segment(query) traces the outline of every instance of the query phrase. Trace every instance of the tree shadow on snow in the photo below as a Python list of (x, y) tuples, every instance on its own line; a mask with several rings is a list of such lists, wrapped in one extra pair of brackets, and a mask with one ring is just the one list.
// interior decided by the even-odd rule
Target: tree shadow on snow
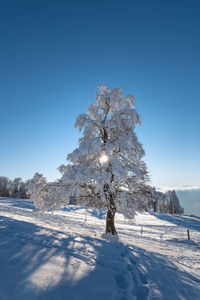
[[(98, 218), (101, 219), (105, 218), (106, 214), (105, 210), (96, 208), (92, 208), (88, 209), (87, 207), (87, 214)], [(63, 209), (63, 211), (67, 211), (68, 212), (73, 211), (77, 211), (77, 212), (83, 209), (86, 209), (86, 207), (82, 206), (68, 205), (70, 206), (65, 206)]]
[(179, 226), (185, 227), (192, 230), (196, 230), (200, 231), (200, 220), (198, 218), (194, 219), (195, 218), (189, 218), (185, 216), (174, 215), (164, 214), (152, 214), (159, 219), (166, 221)]
[(146, 251), (142, 248), (125, 245), (119, 241), (114, 242), (80, 235), (76, 236), (66, 236), (63, 231), (57, 231), (35, 225), (24, 221), (20, 221), (4, 217), (0, 217), (0, 296), (0, 300), (22, 300), (26, 299), (33, 300), (94, 300), (112, 300), (128, 300), (135, 299), (137, 300), (154, 299), (191, 299), (196, 300), (200, 289), (200, 280), (187, 273), (180, 270), (164, 256), (159, 254)]
[(9, 197), (3, 197), (5, 198), (0, 198), (0, 201), (4, 202), (3, 201), (5, 200), (8, 206), (16, 207), (26, 209), (34, 209), (34, 205), (33, 201), (32, 201), (29, 199), (12, 198)]
[(169, 239), (166, 241), (174, 243), (183, 244), (191, 246), (194, 246), (198, 249), (196, 250), (200, 249), (200, 243), (198, 243), (192, 240), (184, 239), (186, 240), (182, 239), (172, 238), (174, 239)]

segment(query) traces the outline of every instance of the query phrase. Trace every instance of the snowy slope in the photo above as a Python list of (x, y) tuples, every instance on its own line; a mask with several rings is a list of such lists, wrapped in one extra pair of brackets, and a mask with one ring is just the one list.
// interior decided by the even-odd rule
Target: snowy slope
[[(63, 299), (72, 300), (93, 299), (97, 300), (124, 299), (162, 299), (171, 300), (182, 299), (193, 300), (200, 299), (200, 217), (185, 217), (143, 213), (137, 215), (134, 223), (130, 224), (119, 214), (116, 218), (116, 226), (120, 239), (110, 241), (101, 236), (105, 228), (105, 215), (102, 211), (98, 211), (72, 206), (54, 213), (38, 214), (33, 212), (32, 202), (24, 200), (0, 198), (0, 300), (48, 299), (57, 300)], [(187, 229), (190, 229), (191, 241), (187, 241)]]

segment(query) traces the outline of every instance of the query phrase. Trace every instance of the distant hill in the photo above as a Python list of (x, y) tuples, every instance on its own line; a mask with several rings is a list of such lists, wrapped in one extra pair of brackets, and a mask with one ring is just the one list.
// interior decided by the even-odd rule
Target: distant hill
[(176, 190), (177, 196), (178, 196), (182, 207), (184, 207), (184, 214), (193, 215), (200, 215), (200, 189), (193, 189), (189, 190)]

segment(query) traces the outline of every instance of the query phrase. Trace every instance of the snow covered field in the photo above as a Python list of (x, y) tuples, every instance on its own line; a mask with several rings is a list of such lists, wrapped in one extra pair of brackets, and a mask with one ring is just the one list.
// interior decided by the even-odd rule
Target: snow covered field
[[(72, 206), (54, 213), (38, 214), (34, 213), (32, 203), (28, 200), (0, 198), (0, 300), (30, 300), (34, 299), (71, 300), (93, 299), (97, 300), (126, 299), (148, 299), (155, 300), (160, 299), (173, 300), (180, 299), (195, 300), (200, 299), (200, 217), (172, 216), (168, 215), (143, 213), (137, 215), (133, 224), (129, 224), (121, 215), (116, 215), (116, 227), (120, 239), (109, 241), (102, 236), (105, 229), (105, 214), (101, 211)], [(191, 241), (187, 240), (187, 229), (190, 230)]]

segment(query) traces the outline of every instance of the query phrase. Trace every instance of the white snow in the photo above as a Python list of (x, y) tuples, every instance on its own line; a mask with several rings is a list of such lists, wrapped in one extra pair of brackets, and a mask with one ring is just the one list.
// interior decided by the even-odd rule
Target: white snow
[[(33, 211), (32, 203), (28, 200), (0, 198), (0, 300), (30, 300), (34, 299), (69, 300), (91, 300), (139, 299), (194, 300), (200, 299), (200, 217), (177, 216), (143, 213), (136, 214), (135, 221), (131, 224), (118, 213), (116, 217), (116, 228), (118, 232), (118, 239), (104, 235), (105, 227), (105, 215), (103, 211), (71, 206), (53, 213), (37, 213)], [(191, 241), (187, 240), (187, 229), (190, 230)]]

